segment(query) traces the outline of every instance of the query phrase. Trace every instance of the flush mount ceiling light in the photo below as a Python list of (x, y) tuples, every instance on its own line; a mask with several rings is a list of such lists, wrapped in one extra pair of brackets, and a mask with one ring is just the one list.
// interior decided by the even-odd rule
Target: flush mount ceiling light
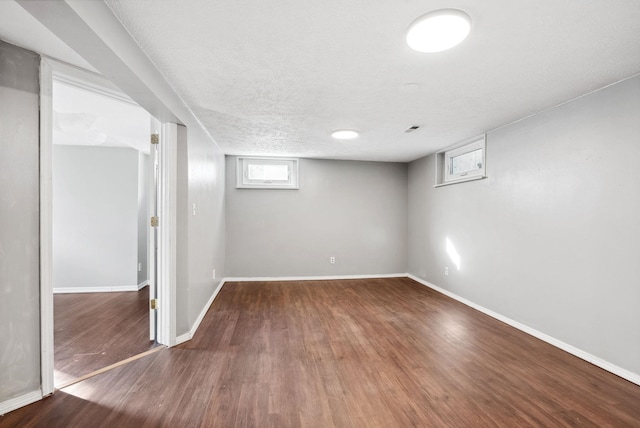
[(358, 137), (358, 132), (354, 130), (337, 130), (333, 132), (332, 132), (331, 136), (336, 139), (345, 140), (354, 139)]
[(455, 9), (441, 9), (425, 14), (413, 22), (408, 28), (406, 38), (407, 44), (413, 49), (419, 52), (428, 53), (440, 52), (451, 48), (459, 44), (466, 38), (470, 31), (471, 25), (471, 19), (465, 12)]

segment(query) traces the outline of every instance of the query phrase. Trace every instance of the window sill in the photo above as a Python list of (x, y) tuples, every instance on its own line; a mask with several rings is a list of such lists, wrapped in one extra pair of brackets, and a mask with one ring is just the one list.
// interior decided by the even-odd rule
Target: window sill
[(475, 177), (464, 178), (436, 184), (433, 186), (434, 188), (446, 186), (454, 184), (462, 183), (466, 182), (479, 180), (487, 178), (487, 176), (473, 176)]
[(299, 187), (284, 186), (262, 185), (244, 185), (238, 186), (237, 184), (236, 189), (251, 189), (272, 190), (299, 190)]

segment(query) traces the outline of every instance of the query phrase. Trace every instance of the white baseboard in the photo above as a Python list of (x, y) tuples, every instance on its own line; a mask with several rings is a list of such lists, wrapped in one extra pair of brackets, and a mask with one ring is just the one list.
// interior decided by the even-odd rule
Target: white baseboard
[(225, 282), (225, 279), (223, 279), (213, 293), (209, 300), (206, 304), (191, 328), (189, 332), (183, 334), (177, 337), (176, 338), (176, 346), (192, 339), (209, 309)]
[(53, 287), (53, 294), (78, 293), (92, 293), (115, 292), (127, 292), (132, 291), (137, 292), (148, 284), (143, 283), (140, 285), (112, 286), (108, 287), (101, 286), (93, 287)]
[(145, 287), (149, 285), (149, 281), (147, 280), (142, 281), (144, 282), (139, 283), (137, 287), (137, 291), (139, 291)]
[(278, 277), (228, 277), (224, 279), (227, 282), (244, 282), (267, 281), (310, 281), (333, 280), (364, 279), (387, 278), (407, 277), (408, 273), (397, 273), (393, 274), (378, 274), (356, 275), (342, 275), (320, 276), (300, 276)]
[(640, 375), (634, 373), (584, 351), (532, 328), (470, 301), (449, 291), (428, 282), (411, 274), (406, 274), (409, 278), (466, 305), (524, 332), (552, 345), (573, 355), (627, 380), (635, 384), (640, 385)]
[(188, 332), (176, 337), (176, 342), (174, 346), (176, 346), (188, 341), (192, 339), (192, 335), (191, 332)]
[(4, 415), (10, 412), (19, 408), (35, 402), (41, 400), (43, 397), (42, 392), (38, 390), (23, 395), (0, 403), (0, 416)]

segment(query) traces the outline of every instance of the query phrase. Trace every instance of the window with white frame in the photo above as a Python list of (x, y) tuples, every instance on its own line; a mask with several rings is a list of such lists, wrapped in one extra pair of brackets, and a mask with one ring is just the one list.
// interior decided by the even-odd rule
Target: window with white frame
[(237, 157), (237, 188), (270, 189), (298, 189), (298, 159), (286, 158), (268, 158), (246, 157)]
[(444, 152), (444, 183), (451, 182), (471, 180), (485, 177), (485, 156), (486, 142), (484, 136), (481, 138), (457, 148), (452, 149)]

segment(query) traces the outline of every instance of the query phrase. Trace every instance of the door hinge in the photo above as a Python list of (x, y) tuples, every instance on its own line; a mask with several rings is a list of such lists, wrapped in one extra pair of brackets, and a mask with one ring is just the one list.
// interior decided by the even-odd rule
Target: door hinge
[(159, 144), (159, 134), (151, 134), (150, 139), (151, 144)]
[(150, 299), (150, 309), (153, 310), (157, 310), (159, 306), (158, 299)]
[(158, 227), (159, 223), (159, 218), (156, 216), (152, 216), (150, 220), (151, 227)]

